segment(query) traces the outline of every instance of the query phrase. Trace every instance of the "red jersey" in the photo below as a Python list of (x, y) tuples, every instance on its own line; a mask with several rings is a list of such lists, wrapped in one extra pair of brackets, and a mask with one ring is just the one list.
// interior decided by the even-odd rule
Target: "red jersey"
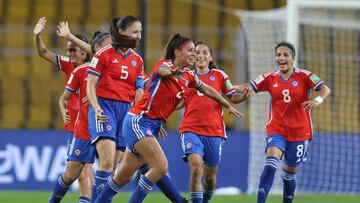
[[(138, 88), (143, 88), (143, 62), (142, 58), (131, 49), (129, 49), (128, 53), (124, 55), (119, 54), (119, 52), (110, 45), (108, 45), (99, 50), (93, 57), (88, 70), (88, 73), (98, 76), (99, 80), (96, 89), (96, 93), (97, 97), (99, 97), (125, 102), (131, 103), (134, 99), (135, 95), (135, 90)], [(137, 84), (139, 80), (137, 79), (141, 79), (141, 84)]]
[[(79, 111), (79, 98), (77, 93), (74, 94), (73, 93), (69, 99), (68, 106), (69, 115), (71, 119), (70, 123), (68, 124), (64, 124), (64, 130), (67, 130), (71, 132), (74, 132), (74, 126), (77, 115)], [(70, 62), (70, 60), (68, 57), (57, 54), (56, 57), (56, 63), (57, 69), (62, 71), (64, 72), (66, 76), (65, 85), (66, 87), (66, 82), (68, 81), (70, 76), (72, 72), (76, 67), (76, 65)]]
[(172, 70), (174, 68), (171, 60), (160, 60), (155, 63), (153, 71), (151, 76), (149, 85), (146, 89), (140, 101), (131, 108), (129, 112), (136, 114), (144, 114), (153, 119), (161, 119), (165, 122), (167, 119), (175, 109), (178, 104), (184, 97), (184, 87), (191, 87), (196, 88), (200, 87), (202, 83), (194, 73), (194, 72), (186, 70), (179, 79), (171, 75), (169, 78), (162, 78), (158, 75), (158, 71), (159, 67), (163, 64), (168, 64)]
[(66, 90), (76, 93), (79, 89), (80, 98), (79, 96), (80, 110), (77, 117), (77, 118), (75, 122), (75, 129), (74, 136), (75, 138), (79, 138), (83, 140), (90, 140), (90, 136), (88, 130), (88, 110), (89, 104), (88, 102), (84, 103), (82, 101), (83, 98), (87, 96), (86, 91), (87, 75), (87, 71), (89, 63), (86, 63), (76, 68), (72, 73), (69, 79), (66, 88)]
[(303, 141), (312, 139), (312, 123), (310, 113), (304, 109), (302, 103), (309, 100), (310, 89), (318, 90), (324, 83), (323, 81), (310, 71), (295, 68), (293, 75), (286, 81), (282, 78), (279, 71), (267, 73), (268, 74), (261, 75), (255, 80), (251, 81), (250, 84), (255, 92), (268, 91), (271, 96), (271, 102), (269, 120), (266, 126), (267, 135), (274, 134), (280, 134), (288, 141)]
[[(212, 99), (206, 96), (195, 89), (189, 87), (186, 91), (186, 102), (185, 111), (179, 131), (180, 133), (189, 132), (193, 132), (201, 135), (208, 136), (226, 137), (225, 131), (225, 127), (222, 116), (223, 112), (222, 106), (218, 103)], [(203, 82), (208, 85), (214, 88), (219, 94), (223, 94), (229, 97), (236, 93), (235, 89), (232, 85), (229, 78), (223, 71), (216, 69), (212, 69), (207, 73), (203, 75), (197, 74), (198, 78)]]

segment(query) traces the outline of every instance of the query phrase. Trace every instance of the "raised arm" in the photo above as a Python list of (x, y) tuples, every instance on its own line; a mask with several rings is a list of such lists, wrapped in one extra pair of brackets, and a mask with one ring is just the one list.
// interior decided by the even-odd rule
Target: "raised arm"
[(57, 31), (56, 31), (58, 36), (66, 39), (77, 45), (91, 56), (95, 53), (92, 52), (91, 45), (81, 40), (71, 33), (68, 24), (67, 20), (66, 22), (60, 22), (58, 26), (57, 27)]
[(220, 104), (229, 110), (230, 113), (233, 114), (238, 117), (244, 117), (244, 114), (243, 114), (235, 109), (235, 108), (230, 105), (227, 100), (220, 95), (215, 89), (209, 86), (204, 83), (202, 83), (202, 84), (198, 90), (207, 96)]
[(35, 27), (33, 32), (34, 34), (35, 44), (37, 49), (38, 55), (47, 60), (55, 65), (56, 65), (56, 54), (48, 50), (43, 42), (41, 35), (41, 33), (44, 29), (46, 24), (46, 19), (45, 17), (41, 17), (38, 21)]

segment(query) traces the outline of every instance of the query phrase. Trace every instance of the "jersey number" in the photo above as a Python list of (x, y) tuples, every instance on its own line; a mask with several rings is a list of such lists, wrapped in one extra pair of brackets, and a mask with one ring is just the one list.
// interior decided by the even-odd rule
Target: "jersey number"
[(291, 101), (290, 92), (288, 89), (284, 89), (282, 92), (283, 96), (283, 99), (285, 103), (289, 103)]
[(121, 66), (121, 70), (122, 76), (121, 74), (120, 79), (127, 79), (129, 74), (128, 73), (128, 67), (126, 66)]

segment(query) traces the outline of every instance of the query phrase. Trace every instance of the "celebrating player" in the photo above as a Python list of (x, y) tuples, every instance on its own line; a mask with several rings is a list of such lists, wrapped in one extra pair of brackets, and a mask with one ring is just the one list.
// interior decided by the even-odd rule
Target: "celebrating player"
[(170, 40), (166, 47), (165, 59), (157, 61), (154, 66), (149, 86), (140, 101), (131, 108), (124, 121), (123, 128), (123, 134), (127, 142), (127, 149), (125, 152), (124, 157), (117, 173), (112, 179), (110, 179), (101, 194), (95, 202), (101, 203), (110, 202), (123, 185), (130, 181), (133, 174), (143, 163), (147, 163), (152, 167), (149, 171), (141, 177), (138, 184), (129, 201), (130, 202), (142, 202), (148, 192), (152, 190), (154, 184), (167, 174), (168, 166), (168, 162), (158, 142), (155, 137), (163, 124), (174, 110), (178, 103), (183, 99), (184, 93), (184, 87), (190, 87), (198, 89), (200, 92), (212, 98), (228, 108), (231, 113), (237, 116), (243, 115), (235, 109), (212, 88), (202, 83), (192, 71), (183, 69), (194, 64), (195, 48), (192, 40), (179, 34), (175, 34)]
[[(65, 195), (69, 187), (79, 176), (83, 170), (91, 170), (95, 157), (95, 149), (93, 145), (91, 145), (90, 136), (88, 132), (88, 108), (89, 104), (87, 98), (86, 91), (87, 71), (89, 63), (85, 63), (74, 70), (69, 79), (65, 90), (59, 100), (60, 109), (65, 123), (70, 123), (70, 117), (68, 113), (67, 104), (72, 93), (79, 92), (81, 101), (79, 114), (76, 120), (75, 127), (74, 137), (71, 144), (66, 170), (62, 176), (60, 176), (53, 192), (52, 198), (58, 201)], [(95, 47), (94, 50), (97, 50), (109, 44), (112, 40), (106, 40), (106, 36), (110, 36), (110, 34), (96, 31), (91, 42), (91, 47)], [(80, 198), (79, 202), (90, 202), (91, 195)], [(93, 181), (90, 181), (87, 186), (91, 188)]]
[(121, 133), (123, 120), (133, 101), (137, 102), (141, 97), (143, 93), (143, 59), (131, 49), (137, 46), (141, 38), (141, 24), (139, 20), (131, 16), (117, 17), (112, 19), (110, 31), (113, 43), (101, 49), (94, 55), (88, 70), (87, 96), (91, 104), (89, 108), (89, 131), (92, 142), (96, 147), (99, 157), (99, 166), (96, 172), (92, 199), (101, 191), (103, 185), (112, 174), (114, 166), (116, 162), (115, 157), (116, 153), (122, 153), (125, 149), (126, 145)]
[[(309, 143), (312, 139), (312, 126), (310, 114), (312, 110), (320, 105), (326, 97), (330, 94), (330, 90), (318, 76), (309, 71), (297, 68), (293, 64), (295, 57), (295, 50), (292, 44), (285, 42), (281, 42), (275, 48), (275, 62), (278, 68), (278, 71), (265, 74), (250, 82), (250, 86), (246, 85), (244, 89), (252, 88), (255, 93), (266, 91), (270, 93), (271, 97), (271, 103), (269, 120), (266, 126), (266, 162), (260, 179), (257, 203), (264, 203), (266, 200), (274, 179), (275, 174), (280, 159), (284, 156), (283, 179), (284, 188), (283, 193), (283, 203), (290, 203), (293, 201), (296, 184), (295, 175), (299, 167), (306, 159), (306, 155)], [(309, 99), (309, 91), (312, 89), (318, 92), (314, 100)]]
[[(179, 131), (181, 135), (182, 143), (182, 147), (184, 151), (185, 159), (190, 163), (190, 179), (189, 184), (190, 198), (191, 202), (196, 203), (208, 202), (211, 198), (216, 185), (216, 175), (221, 156), (223, 142), (226, 138), (225, 126), (223, 120), (222, 113), (222, 106), (218, 103), (207, 97), (196, 89), (191, 88), (187, 88), (186, 94), (185, 111)], [(223, 71), (219, 70), (213, 60), (212, 50), (206, 42), (201, 41), (197, 43), (195, 47), (196, 55), (196, 59), (195, 63), (196, 67), (195, 73), (200, 80), (215, 89), (219, 94), (223, 93), (234, 103), (239, 103), (246, 99), (246, 94), (237, 94), (227, 75)], [(202, 179), (204, 175), (204, 195), (203, 192)]]
[[(67, 56), (63, 56), (54, 53), (47, 49), (42, 39), (41, 34), (45, 27), (46, 23), (46, 18), (42, 16), (38, 21), (34, 29), (34, 34), (36, 47), (39, 55), (40, 56), (45, 59), (57, 66), (58, 70), (63, 71), (66, 75), (66, 82), (70, 76), (72, 71), (78, 66), (84, 63), (90, 59), (88, 55), (76, 45), (69, 41), (67, 43), (66, 47), (67, 53), (66, 51)], [(69, 122), (64, 123), (64, 129), (69, 132), (68, 139), (68, 154), (70, 147), (70, 143), (73, 137), (74, 128), (74, 124), (79, 110), (78, 94), (72, 94), (69, 99), (68, 106), (67, 106), (69, 118)], [(80, 199), (89, 196), (91, 193), (91, 184), (88, 183), (92, 181), (92, 172), (90, 167), (86, 167), (87, 169), (83, 171), (79, 177), (80, 191)], [(80, 34), (74, 36), (77, 38), (87, 43), (88, 41), (87, 36)]]

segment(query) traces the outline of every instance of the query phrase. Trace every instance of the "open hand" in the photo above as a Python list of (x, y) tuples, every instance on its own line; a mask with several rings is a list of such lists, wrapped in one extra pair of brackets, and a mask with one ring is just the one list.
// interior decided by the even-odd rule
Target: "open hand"
[(36, 36), (40, 34), (41, 34), (41, 33), (44, 29), (47, 21), (46, 18), (47, 17), (43, 17), (39, 18), (39, 19), (33, 31), (34, 35), (36, 35)]

